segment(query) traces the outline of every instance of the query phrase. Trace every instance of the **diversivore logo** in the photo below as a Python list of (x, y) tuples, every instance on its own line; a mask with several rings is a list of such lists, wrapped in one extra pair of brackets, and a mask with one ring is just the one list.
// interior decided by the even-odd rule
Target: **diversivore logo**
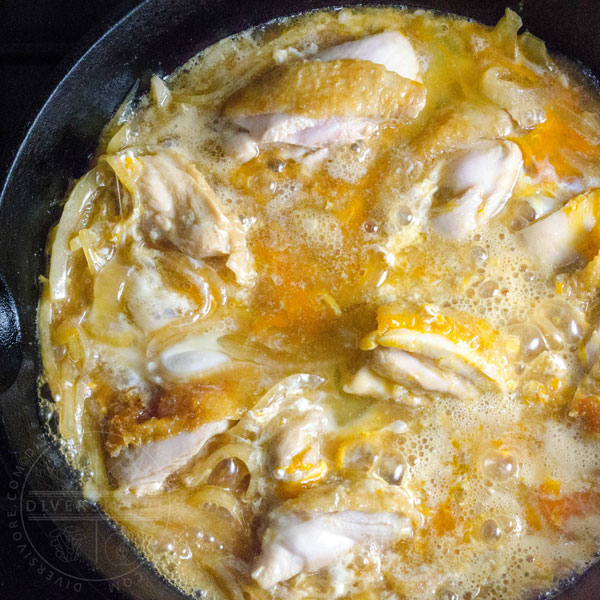
[[(142, 575), (138, 572), (141, 563), (124, 536), (116, 529), (108, 531), (106, 516), (98, 507), (85, 500), (79, 491), (35, 489), (30, 476), (48, 449), (37, 453), (33, 450), (26, 451), (10, 476), (4, 511), (9, 537), (15, 548), (15, 561), (22, 560), (51, 586), (73, 592), (86, 592), (90, 584), (105, 582), (109, 591), (124, 591), (140, 582)], [(91, 569), (85, 560), (84, 555), (94, 563), (111, 564), (113, 574), (109, 577)]]

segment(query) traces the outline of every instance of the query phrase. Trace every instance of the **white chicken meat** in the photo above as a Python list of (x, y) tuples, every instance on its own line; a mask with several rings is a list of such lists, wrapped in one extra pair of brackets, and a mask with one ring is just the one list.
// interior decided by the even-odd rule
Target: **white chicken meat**
[(224, 419), (207, 423), (192, 431), (180, 433), (171, 437), (137, 446), (132, 446), (121, 449), (118, 454), (110, 460), (109, 469), (122, 490), (129, 490), (138, 496), (159, 491), (167, 477), (183, 466), (192, 458), (199, 453), (209, 439), (229, 428), (229, 421)]
[(378, 347), (373, 351), (370, 366), (373, 371), (385, 378), (408, 387), (420, 387), (425, 390), (451, 394), (461, 398), (473, 398), (476, 394), (476, 387), (462, 374), (440, 368), (436, 361), (425, 356), (415, 355), (397, 348)]
[(521, 172), (523, 161), (520, 149), (514, 142), (485, 140), (465, 150), (457, 151), (450, 159), (441, 173), (438, 193), (443, 202), (432, 210), (431, 227), (446, 238), (461, 239), (500, 212), (512, 194), (514, 186)]
[(167, 240), (182, 252), (195, 259), (219, 256), (228, 256), (226, 264), (234, 272), (239, 283), (245, 285), (251, 284), (255, 276), (252, 260), (247, 248), (245, 233), (238, 218), (229, 212), (194, 165), (174, 151), (161, 150), (155, 154), (134, 156), (127, 152), (109, 157), (108, 161), (127, 190), (143, 208), (143, 227), (152, 241)]
[(365, 60), (385, 66), (387, 70), (394, 72), (405, 78), (421, 82), (422, 78), (418, 58), (409, 40), (403, 35), (396, 31), (387, 31), (378, 34), (367, 36), (358, 40), (343, 43), (321, 51), (314, 56), (315, 60), (327, 61), (339, 59), (350, 59)]
[(351, 550), (355, 544), (375, 543), (383, 544), (408, 536), (413, 532), (408, 518), (389, 512), (376, 513), (348, 510), (339, 512), (304, 515), (296, 513), (285, 513), (279, 516), (272, 522), (263, 539), (262, 551), (253, 565), (252, 576), (263, 588), (267, 589), (302, 572), (313, 572), (333, 564)]
[(531, 256), (543, 266), (551, 269), (555, 269), (572, 263), (579, 258), (589, 257), (598, 252), (600, 245), (600, 190), (595, 189), (570, 199), (565, 206), (520, 231), (517, 236)]

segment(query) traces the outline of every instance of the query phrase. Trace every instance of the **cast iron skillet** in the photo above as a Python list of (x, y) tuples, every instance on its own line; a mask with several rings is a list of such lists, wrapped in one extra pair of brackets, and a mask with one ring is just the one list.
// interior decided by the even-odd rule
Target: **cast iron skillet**
[[(241, 7), (236, 0), (149, 0), (125, 3), (81, 49), (81, 53), (63, 65), (54, 88), (6, 161), (6, 180), (0, 198), (0, 381), (0, 413), (13, 450), (24, 468), (30, 471), (29, 482), (35, 491), (51, 491), (69, 497), (80, 496), (78, 481), (48, 437), (38, 407), (37, 384), (41, 371), (36, 330), (36, 312), (40, 286), (37, 278), (46, 271), (44, 249), (49, 229), (60, 215), (60, 204), (70, 180), (81, 176), (87, 169), (101, 129), (137, 79), (144, 83), (153, 72), (168, 73), (205, 47), (226, 36), (277, 17), (333, 5), (332, 0), (247, 0)], [(548, 42), (550, 48), (580, 61), (596, 73), (600, 73), (600, 39), (594, 26), (600, 22), (599, 0), (526, 0), (516, 3), (503, 0), (413, 0), (407, 4), (453, 12), (493, 25), (502, 15), (506, 4), (521, 14), (528, 29)], [(145, 563), (130, 544), (117, 564), (111, 549), (116, 527), (104, 516), (98, 526), (99, 539), (110, 543), (98, 545), (90, 523), (83, 540), (78, 540), (79, 553), (107, 577), (117, 577), (127, 571), (122, 564), (135, 568), (135, 585), (127, 588), (132, 597), (146, 600), (183, 598), (181, 594), (163, 580), (149, 564)], [(565, 600), (597, 600), (600, 595), (600, 565), (595, 566), (560, 596)], [(95, 507), (85, 502), (80, 509), (82, 517), (99, 514)], [(360, 3), (355, 0), (344, 0), (346, 6)], [(88, 521), (80, 520), (83, 528)], [(385, 0), (379, 4), (394, 4)]]

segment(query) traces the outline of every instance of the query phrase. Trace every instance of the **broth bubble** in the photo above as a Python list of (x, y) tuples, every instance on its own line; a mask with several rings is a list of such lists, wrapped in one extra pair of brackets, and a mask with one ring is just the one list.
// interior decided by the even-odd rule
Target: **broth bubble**
[(492, 450), (484, 455), (482, 463), (482, 470), (486, 477), (498, 482), (504, 482), (518, 475), (518, 463), (509, 453), (496, 450)]
[(401, 485), (406, 471), (406, 463), (401, 455), (393, 455), (389, 454), (383, 456), (378, 463), (377, 472), (380, 477), (389, 484), (394, 485)]
[(480, 534), (482, 539), (487, 542), (495, 542), (500, 539), (502, 535), (502, 531), (499, 526), (497, 522), (493, 519), (488, 519), (484, 521), (481, 527)]
[(245, 463), (241, 460), (237, 458), (227, 458), (222, 460), (214, 467), (207, 480), (208, 484), (224, 488), (235, 493), (242, 493), (246, 491), (248, 487), (250, 478), (249, 471)]

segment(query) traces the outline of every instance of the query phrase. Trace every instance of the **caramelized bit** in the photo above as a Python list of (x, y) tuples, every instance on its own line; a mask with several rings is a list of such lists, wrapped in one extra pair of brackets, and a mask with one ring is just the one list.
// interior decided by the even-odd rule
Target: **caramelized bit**
[(570, 417), (582, 422), (585, 429), (591, 433), (600, 433), (600, 360), (596, 359), (589, 372), (577, 388), (573, 397), (569, 414)]

